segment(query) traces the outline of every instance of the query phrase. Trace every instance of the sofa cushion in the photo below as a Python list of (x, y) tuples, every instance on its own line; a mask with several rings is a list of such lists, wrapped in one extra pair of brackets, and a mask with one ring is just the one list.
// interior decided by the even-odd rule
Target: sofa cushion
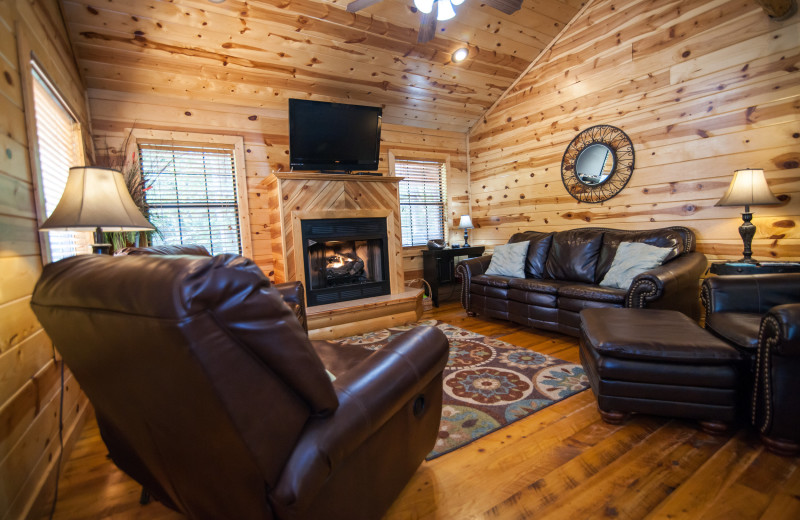
[(762, 316), (754, 313), (726, 312), (711, 312), (706, 319), (705, 327), (717, 336), (735, 346), (745, 351), (755, 352), (758, 347), (758, 340), (760, 327)]
[(600, 286), (627, 290), (636, 276), (646, 271), (660, 266), (666, 257), (671, 253), (673, 249), (653, 246), (645, 243), (629, 242), (624, 242), (619, 245), (611, 266), (600, 282)]
[(558, 295), (554, 294), (516, 289), (510, 288), (508, 291), (508, 297), (511, 302), (530, 306), (548, 308), (557, 308)]
[(560, 287), (570, 284), (572, 282), (559, 280), (537, 279), (526, 278), (524, 279), (513, 279), (509, 280), (509, 288), (518, 289), (533, 292), (537, 292), (556, 295)]
[(502, 245), (498, 245), (494, 249), (490, 263), (486, 271), (486, 274), (512, 277), (517, 278), (525, 278), (525, 273), (524, 269), (529, 245), (527, 241)]
[(622, 307), (622, 303), (607, 302), (587, 300), (580, 298), (571, 298), (558, 295), (557, 304), (560, 311), (566, 311), (558, 315), (561, 316), (568, 311), (572, 313), (571, 319), (566, 320), (565, 323), (578, 329), (580, 325), (579, 312), (585, 309), (598, 308), (618, 308)]
[(606, 230), (603, 236), (603, 242), (597, 264), (596, 280), (602, 280), (610, 268), (616, 255), (617, 249), (622, 242), (632, 242), (643, 243), (657, 247), (669, 248), (672, 250), (661, 263), (665, 263), (686, 252), (684, 238), (680, 230), (669, 228), (635, 231), (613, 230)]
[(603, 231), (599, 229), (584, 228), (576, 230), (558, 232), (554, 234), (545, 267), (546, 278), (589, 283), (595, 283), (595, 274), (597, 262), (603, 238)]
[(551, 246), (553, 234), (534, 231), (527, 231), (513, 234), (507, 243), (513, 243), (525, 241), (529, 241), (529, 246), (525, 263), (525, 277), (530, 278), (543, 278), (545, 270), (545, 265), (548, 253)]
[(562, 286), (558, 290), (558, 296), (562, 297), (615, 304), (624, 304), (626, 291), (621, 289), (611, 288), (590, 284), (571, 284)]

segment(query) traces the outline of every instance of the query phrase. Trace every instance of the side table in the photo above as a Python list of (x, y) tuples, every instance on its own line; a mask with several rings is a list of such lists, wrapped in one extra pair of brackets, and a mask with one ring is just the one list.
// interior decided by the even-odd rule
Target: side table
[(466, 256), (470, 258), (480, 256), (485, 252), (485, 246), (470, 246), (472, 247), (449, 248), (434, 250), (423, 250), (423, 276), (430, 286), (431, 290), (431, 297), (435, 308), (439, 306), (438, 290), (440, 285), (446, 283), (452, 283), (454, 280), (454, 257)]
[(781, 273), (793, 273), (800, 272), (800, 262), (789, 262), (767, 261), (754, 264), (734, 261), (732, 262), (713, 262), (709, 267), (709, 272), (718, 275), (743, 275), (758, 274)]

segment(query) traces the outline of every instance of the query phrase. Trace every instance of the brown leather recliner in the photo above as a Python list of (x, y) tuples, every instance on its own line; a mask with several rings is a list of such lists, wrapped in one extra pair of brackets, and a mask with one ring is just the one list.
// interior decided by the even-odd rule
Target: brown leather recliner
[[(320, 356), (279, 294), (254, 263), (240, 256), (123, 256), (83, 255), (46, 265), (35, 289), (31, 306), (96, 410), (102, 433), (114, 462), (166, 504), (194, 519), (368, 519), (381, 517), (435, 443), (441, 414), (442, 373), (449, 352), (446, 337), (434, 327), (413, 328), (376, 353), (340, 356), (329, 348)], [(338, 377), (332, 382), (326, 373), (324, 361)]]
[[(115, 256), (136, 255), (179, 255), (212, 256), (207, 248), (201, 245), (179, 245), (161, 245), (145, 247), (128, 247), (120, 249), (114, 253)], [(306, 332), (308, 331), (304, 289), (301, 283), (296, 281), (272, 285), (279, 291), (285, 303), (290, 306)]]
[(747, 401), (744, 405), (769, 450), (783, 454), (800, 454), (800, 414), (797, 410), (800, 400), (800, 297), (800, 273), (773, 274), (710, 277), (703, 281), (701, 296), (706, 310), (704, 327), (742, 352), (748, 363), (742, 383), (747, 390)]

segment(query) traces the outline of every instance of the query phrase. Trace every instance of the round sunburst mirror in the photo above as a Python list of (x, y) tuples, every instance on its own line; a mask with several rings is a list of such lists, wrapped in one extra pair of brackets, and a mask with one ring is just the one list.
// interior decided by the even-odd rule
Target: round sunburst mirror
[(562, 159), (561, 170), (563, 184), (570, 195), (581, 202), (598, 203), (612, 198), (623, 189), (631, 177), (634, 167), (634, 150), (630, 139), (621, 129), (608, 125), (597, 125), (580, 132), (569, 144)]

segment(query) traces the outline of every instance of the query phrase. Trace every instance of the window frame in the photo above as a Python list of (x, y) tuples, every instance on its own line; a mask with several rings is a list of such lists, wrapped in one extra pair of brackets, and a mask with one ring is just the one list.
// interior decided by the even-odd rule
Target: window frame
[[(43, 224), (47, 217), (40, 157), (38, 125), (36, 120), (34, 85), (37, 80), (33, 77), (34, 71), (42, 80), (46, 87), (69, 116), (75, 122), (71, 137), (77, 150), (77, 166), (87, 163), (87, 156), (84, 137), (84, 126), (76, 111), (58, 87), (51, 74), (30, 46), (24, 32), (19, 32), (18, 37), (19, 56), (21, 72), (21, 79), (30, 171), (36, 220), (36, 227), (40, 248), (40, 254), (43, 264), (51, 263), (53, 259), (49, 232), (41, 232), (37, 229)], [(92, 243), (91, 233), (75, 232), (78, 242), (87, 246)], [(75, 252), (80, 255), (80, 246)], [(88, 246), (85, 252), (89, 253)]]
[[(446, 242), (450, 242), (451, 226), (451, 206), (449, 194), (449, 183), (451, 171), (449, 154), (435, 152), (388, 150), (389, 176), (395, 177), (402, 176), (396, 174), (396, 162), (406, 160), (439, 161), (444, 164), (444, 177), (443, 182), (444, 186), (443, 203), (443, 238)], [(427, 245), (417, 245), (415, 246), (402, 246), (404, 250), (426, 249)], [(401, 231), (402, 229), (402, 214), (401, 217)]]
[(139, 143), (168, 143), (173, 142), (177, 144), (204, 145), (213, 144), (233, 146), (234, 169), (236, 178), (237, 201), (240, 232), (240, 244), (242, 251), (242, 256), (253, 259), (252, 234), (250, 222), (247, 180), (244, 155), (244, 141), (241, 136), (216, 134), (133, 128), (129, 128), (125, 130), (125, 135), (130, 135), (125, 152), (125, 157), (139, 157)]

